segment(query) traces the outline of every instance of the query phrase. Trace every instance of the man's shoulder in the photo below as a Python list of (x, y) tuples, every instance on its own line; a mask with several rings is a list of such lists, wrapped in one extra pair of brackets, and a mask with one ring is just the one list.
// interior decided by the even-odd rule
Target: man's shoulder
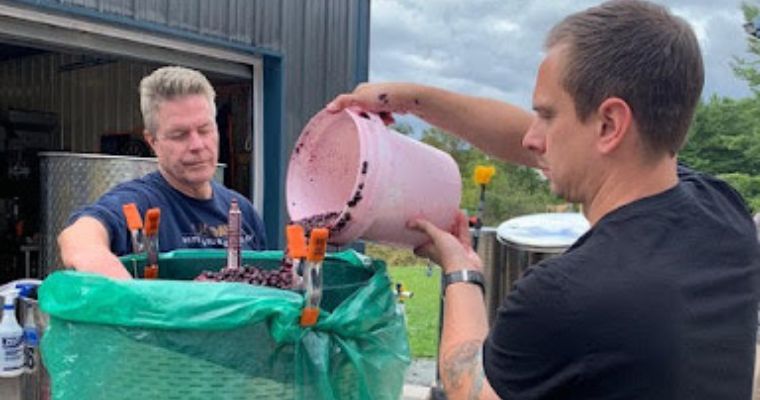
[[(680, 164), (678, 168), (678, 174), (680, 182), (691, 192), (698, 195), (696, 198), (702, 201), (721, 202), (740, 209), (749, 213), (749, 209), (746, 203), (740, 194), (729, 184), (725, 181), (715, 176), (692, 169), (684, 165)], [(719, 196), (703, 196), (710, 193), (716, 194)]]
[(254, 205), (249, 199), (239, 192), (227, 187), (216, 181), (212, 181), (212, 186), (215, 196), (219, 196), (219, 198), (225, 202), (230, 202), (234, 198), (237, 200), (241, 208), (247, 208), (254, 209)]

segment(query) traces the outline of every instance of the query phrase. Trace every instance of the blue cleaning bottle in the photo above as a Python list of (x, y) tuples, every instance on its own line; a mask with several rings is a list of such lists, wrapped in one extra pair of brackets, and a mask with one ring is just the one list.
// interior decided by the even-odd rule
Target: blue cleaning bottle
[(0, 378), (5, 378), (16, 377), (20, 375), (24, 372), (24, 351), (23, 330), (16, 319), (15, 304), (19, 291), (15, 289), (11, 289), (2, 293), (4, 300), (2, 319), (0, 321)]
[(38, 285), (34, 284), (19, 284), (15, 287), (20, 291), (19, 295), (23, 303), (22, 312), (22, 326), (24, 342), (24, 369), (26, 373), (33, 373), (36, 369), (38, 362), (38, 354), (37, 350), (40, 338), (39, 329), (35, 321), (36, 307), (37, 307), (34, 292)]

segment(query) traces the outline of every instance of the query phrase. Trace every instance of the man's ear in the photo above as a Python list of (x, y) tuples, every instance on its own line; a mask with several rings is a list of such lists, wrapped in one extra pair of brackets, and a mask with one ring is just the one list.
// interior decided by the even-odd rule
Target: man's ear
[(600, 126), (598, 134), (597, 147), (602, 154), (609, 154), (617, 149), (629, 133), (633, 119), (632, 111), (628, 104), (622, 99), (615, 97), (611, 97), (603, 101), (598, 108), (598, 114), (600, 121)]
[(143, 132), (143, 138), (144, 140), (149, 146), (155, 155), (155, 150), (154, 146), (155, 142), (155, 137), (151, 132), (146, 129)]

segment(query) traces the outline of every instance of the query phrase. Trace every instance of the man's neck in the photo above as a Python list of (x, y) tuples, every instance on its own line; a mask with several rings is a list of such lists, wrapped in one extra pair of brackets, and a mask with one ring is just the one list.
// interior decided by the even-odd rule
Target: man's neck
[(189, 197), (201, 200), (207, 200), (212, 198), (213, 192), (212, 187), (210, 182), (206, 182), (202, 185), (186, 185), (174, 179), (160, 168), (159, 171), (163, 177), (169, 184), (172, 187)]
[(592, 226), (607, 214), (625, 205), (643, 198), (655, 195), (674, 187), (678, 183), (677, 168), (677, 162), (675, 156), (662, 159), (654, 164), (629, 168), (618, 168), (605, 175), (596, 193), (584, 206), (584, 213)]

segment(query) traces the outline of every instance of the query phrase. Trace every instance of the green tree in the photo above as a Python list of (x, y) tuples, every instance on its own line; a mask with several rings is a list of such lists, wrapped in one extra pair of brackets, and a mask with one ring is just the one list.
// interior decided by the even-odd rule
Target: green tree
[[(755, 56), (749, 59), (737, 57), (734, 58), (733, 67), (737, 76), (747, 81), (752, 91), (756, 94), (760, 93), (760, 57), (760, 39), (747, 34), (748, 46), (748, 51)], [(760, 10), (757, 5), (748, 3), (742, 3), (742, 9), (746, 23), (750, 23), (760, 16)]]
[(757, 112), (760, 106), (757, 98), (747, 98), (738, 100), (713, 96), (708, 102), (699, 104), (690, 130), (688, 142), (680, 155), (680, 159), (691, 167), (713, 174), (743, 173), (749, 175), (760, 175), (760, 116)]
[(760, 176), (752, 176), (741, 173), (730, 173), (719, 175), (719, 177), (727, 182), (739, 192), (740, 192), (747, 202), (748, 206), (753, 210), (760, 210)]
[(469, 215), (476, 215), (480, 197), (480, 187), (473, 180), (474, 169), (479, 165), (493, 165), (496, 169), (496, 173), (491, 182), (487, 186), (484, 207), (483, 223), (487, 226), (495, 226), (508, 219), (516, 216), (546, 211), (548, 206), (559, 204), (563, 201), (551, 194), (546, 181), (534, 170), (526, 167), (516, 166), (492, 159), (466, 142), (437, 128), (432, 127), (425, 130), (422, 135), (421, 141), (444, 151), (451, 155), (457, 163), (462, 177), (463, 188), (462, 193), (462, 208), (466, 209)]

